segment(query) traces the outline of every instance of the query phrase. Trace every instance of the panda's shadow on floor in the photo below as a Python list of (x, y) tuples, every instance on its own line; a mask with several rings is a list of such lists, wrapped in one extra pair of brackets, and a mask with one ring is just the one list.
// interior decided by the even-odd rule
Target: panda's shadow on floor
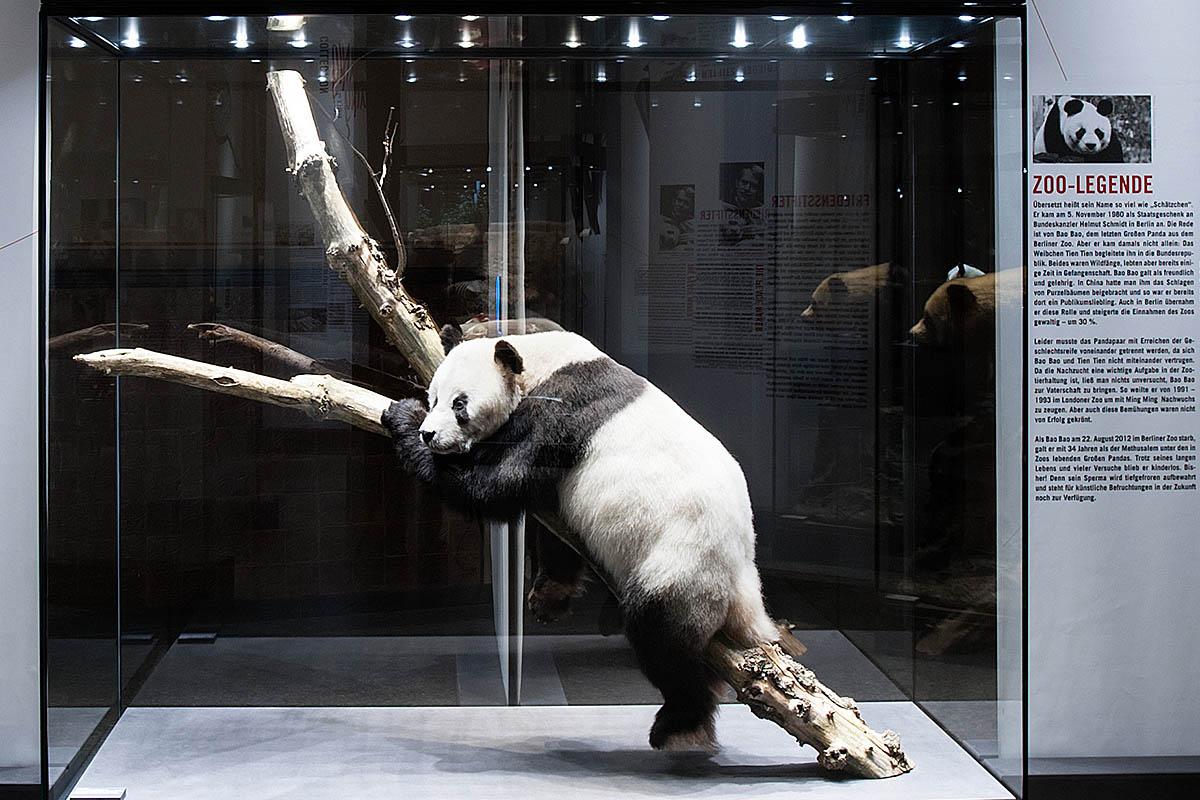
[[(653, 781), (666, 794), (686, 795), (694, 791), (711, 791), (714, 781), (743, 785), (784, 780), (811, 779), (825, 781), (842, 781), (846, 777), (825, 772), (813, 761), (773, 764), (731, 764), (703, 753), (668, 753), (645, 749), (626, 748), (604, 749), (584, 740), (534, 738), (515, 740), (504, 748), (474, 745), (464, 742), (408, 742), (406, 746), (435, 758), (434, 769), (440, 772), (454, 773), (529, 774), (578, 779), (629, 778)], [(700, 779), (695, 785), (679, 780)]]

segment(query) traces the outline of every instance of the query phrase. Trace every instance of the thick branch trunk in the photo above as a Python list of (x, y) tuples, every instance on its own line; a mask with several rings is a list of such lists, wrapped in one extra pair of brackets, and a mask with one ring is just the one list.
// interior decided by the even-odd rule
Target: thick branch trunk
[(268, 88), (274, 100), (287, 151), (289, 170), (294, 176), (299, 190), (311, 207), (321, 238), (325, 241), (327, 262), (351, 287), (356, 296), (383, 330), (389, 341), (405, 355), (423, 381), (427, 383), (443, 356), (438, 330), (425, 308), (404, 290), (397, 270), (388, 265), (377, 243), (367, 235), (338, 187), (334, 173), (336, 165), (319, 136), (302, 78), (298, 72), (286, 70), (268, 73)]

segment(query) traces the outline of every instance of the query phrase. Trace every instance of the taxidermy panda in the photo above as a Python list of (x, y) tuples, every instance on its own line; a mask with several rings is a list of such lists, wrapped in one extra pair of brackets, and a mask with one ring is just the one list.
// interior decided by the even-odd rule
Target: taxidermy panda
[(742, 469), (720, 442), (660, 390), (574, 333), (557, 331), (462, 341), (454, 331), (443, 331), (448, 353), (428, 386), (428, 406), (415, 399), (394, 402), (382, 417), (403, 470), (439, 487), (446, 502), (496, 519), (524, 509), (556, 512), (580, 538), (587, 553), (614, 581), (621, 598), (626, 632), (643, 672), (664, 696), (648, 738), (654, 749), (715, 749), (714, 719), (720, 683), (704, 664), (703, 652), (718, 632), (742, 646), (779, 639), (777, 629), (765, 611), (757, 569), (751, 503)]
[(1034, 139), (1034, 157), (1049, 155), (1087, 163), (1121, 163), (1124, 159), (1119, 137), (1113, 129), (1110, 117), (1113, 110), (1113, 101), (1106, 97), (1095, 104), (1079, 98), (1064, 95), (1056, 98), (1048, 106), (1046, 116)]

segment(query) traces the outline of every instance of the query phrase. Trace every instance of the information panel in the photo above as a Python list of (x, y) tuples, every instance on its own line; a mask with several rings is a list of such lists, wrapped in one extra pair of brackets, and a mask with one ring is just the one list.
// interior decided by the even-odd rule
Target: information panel
[(1200, 22), (1200, 7), (1186, 0), (1155, 3), (1155, 14), (1144, 14), (1127, 3), (1069, 1), (1031, 7), (1028, 301), (1029, 481), (1029, 744), (1031, 757), (1193, 755), (1200, 751), (1200, 694), (1189, 688), (1200, 647), (1193, 616), (1200, 605), (1197, 469), (1197, 303), (1195, 230), (1200, 162), (1192, 133), (1200, 123), (1194, 51), (1184, 35)]

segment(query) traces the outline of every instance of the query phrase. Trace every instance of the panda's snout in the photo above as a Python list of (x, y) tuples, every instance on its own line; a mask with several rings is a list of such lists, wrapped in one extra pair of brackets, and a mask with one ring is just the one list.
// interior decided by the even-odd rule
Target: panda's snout
[(434, 432), (427, 430), (421, 430), (420, 433), (421, 438), (426, 445), (430, 444), (434, 437)]

